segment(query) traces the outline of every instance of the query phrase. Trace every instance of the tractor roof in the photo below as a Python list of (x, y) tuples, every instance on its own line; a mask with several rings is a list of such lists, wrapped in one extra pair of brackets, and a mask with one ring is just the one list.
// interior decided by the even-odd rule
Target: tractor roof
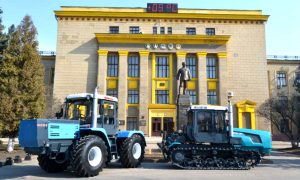
[(220, 106), (206, 105), (193, 105), (188, 109), (191, 110), (196, 110), (200, 109), (204, 110), (202, 109), (207, 110), (221, 110), (226, 111), (228, 108), (224, 106)]
[[(66, 97), (66, 99), (71, 100), (80, 99), (84, 99), (88, 97), (89, 95), (92, 99), (93, 98), (93, 94), (89, 93), (79, 93), (77, 94), (71, 94)], [(118, 102), (118, 99), (115, 97), (104, 95), (99, 95), (98, 93), (98, 99), (100, 99), (112, 101)]]

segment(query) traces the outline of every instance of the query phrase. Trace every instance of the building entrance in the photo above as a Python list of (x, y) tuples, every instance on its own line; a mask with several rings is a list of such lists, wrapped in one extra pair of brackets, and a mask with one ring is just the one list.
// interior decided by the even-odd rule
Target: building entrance
[(161, 130), (161, 118), (157, 117), (153, 117), (152, 120), (152, 136), (160, 136)]
[[(149, 120), (148, 124), (149, 124), (148, 130), (149, 136), (161, 136), (161, 131), (163, 131), (172, 132), (176, 130), (176, 106), (174, 105), (158, 105), (154, 104), (156, 105), (149, 105)], [(159, 108), (157, 107), (165, 107), (165, 109)]]
[(152, 133), (151, 131), (152, 136), (161, 136), (161, 132), (162, 130), (167, 132), (169, 133), (174, 132), (175, 128), (174, 130), (174, 122), (172, 117), (152, 117)]

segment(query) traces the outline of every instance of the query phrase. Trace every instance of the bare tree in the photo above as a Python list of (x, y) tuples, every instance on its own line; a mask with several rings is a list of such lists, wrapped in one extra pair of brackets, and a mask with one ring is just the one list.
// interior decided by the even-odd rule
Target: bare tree
[(62, 104), (57, 98), (53, 97), (53, 87), (51, 86), (47, 86), (46, 89), (46, 106), (44, 114), (45, 119), (46, 118), (55, 118), (55, 113), (57, 113), (60, 109)]
[(294, 148), (299, 147), (300, 129), (300, 103), (299, 96), (293, 95), (284, 100), (280, 99), (277, 97), (273, 97), (267, 100), (259, 107), (258, 111), (258, 115), (259, 115), (265, 118), (271, 122), (277, 129), (288, 137), (291, 142), (292, 147)]

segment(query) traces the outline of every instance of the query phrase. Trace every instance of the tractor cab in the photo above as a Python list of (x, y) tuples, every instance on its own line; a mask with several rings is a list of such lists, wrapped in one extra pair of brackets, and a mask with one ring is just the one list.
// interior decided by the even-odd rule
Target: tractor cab
[(193, 105), (188, 109), (187, 113), (188, 115), (188, 120), (187, 125), (185, 129), (186, 133), (188, 136), (188, 138), (198, 143), (206, 142), (211, 143), (227, 143), (228, 141), (228, 132), (227, 130), (228, 124), (226, 120), (227, 114), (227, 107), (218, 106), (200, 105)]
[(63, 117), (64, 119), (73, 120), (79, 120), (82, 128), (86, 127), (87, 128), (91, 127), (92, 123), (93, 113), (93, 105), (95, 101), (96, 103), (96, 114), (97, 120), (96, 127), (105, 129), (108, 135), (116, 134), (118, 130), (118, 121), (117, 117), (118, 103), (118, 99), (114, 97), (101, 95), (97, 95), (97, 102), (93, 98), (93, 94), (85, 93), (75, 94), (69, 95), (65, 98), (65, 102), (61, 111), (61, 112), (56, 114), (57, 118)]

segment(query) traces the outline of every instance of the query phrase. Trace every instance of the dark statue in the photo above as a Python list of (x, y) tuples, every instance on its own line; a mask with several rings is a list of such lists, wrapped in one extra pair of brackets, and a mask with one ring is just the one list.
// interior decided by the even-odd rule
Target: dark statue
[(180, 94), (181, 89), (183, 86), (183, 92), (184, 96), (186, 94), (187, 82), (187, 81), (191, 80), (191, 75), (190, 71), (186, 66), (185, 62), (182, 63), (182, 68), (179, 69), (177, 75), (177, 80), (180, 80), (179, 89), (178, 95), (179, 94)]

